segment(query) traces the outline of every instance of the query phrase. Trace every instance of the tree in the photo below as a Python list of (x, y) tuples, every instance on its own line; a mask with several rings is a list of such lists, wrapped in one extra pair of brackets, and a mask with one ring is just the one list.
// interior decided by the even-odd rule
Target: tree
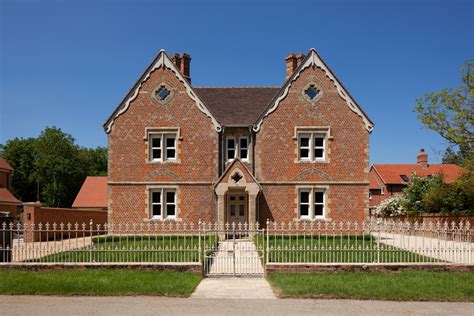
[[(474, 60), (467, 60), (461, 71), (461, 86), (454, 89), (443, 89), (439, 92), (428, 93), (422, 98), (416, 100), (417, 104), (414, 109), (422, 123), (427, 127), (435, 131), (451, 144), (446, 153), (444, 160), (458, 163), (462, 162), (468, 167), (472, 165), (472, 161), (474, 154), (473, 150), (474, 134)], [(456, 153), (453, 148), (458, 148)]]
[(3, 147), (2, 157), (14, 168), (14, 172), (11, 178), (11, 189), (13, 194), (22, 201), (36, 201), (37, 197), (37, 177), (34, 164), (36, 158), (35, 149), (35, 138), (30, 138), (24, 139), (20, 138), (16, 138), (8, 141)]
[(39, 183), (41, 202), (48, 206), (59, 207), (70, 207), (86, 176), (91, 175), (107, 175), (107, 149), (103, 147), (98, 147), (94, 149), (82, 148), (75, 144), (74, 138), (55, 127), (50, 128), (46, 127), (38, 138), (18, 139), (9, 140), (3, 147), (3, 156), (12, 166), (15, 170), (12, 176), (12, 192), (23, 201), (36, 201), (37, 183)]

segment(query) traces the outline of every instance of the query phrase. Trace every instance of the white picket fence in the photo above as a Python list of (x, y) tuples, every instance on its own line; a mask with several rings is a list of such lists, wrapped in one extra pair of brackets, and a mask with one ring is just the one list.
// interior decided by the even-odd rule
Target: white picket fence
[(268, 222), (263, 225), (208, 223), (191, 224), (169, 221), (133, 225), (127, 224), (97, 225), (93, 223), (73, 224), (46, 224), (42, 225), (0, 224), (0, 264), (28, 264), (47, 263), (51, 264), (68, 263), (72, 264), (145, 263), (203, 263), (206, 274), (262, 274), (264, 264), (273, 263), (298, 264), (302, 263), (321, 264), (333, 263), (368, 264), (447, 263), (474, 264), (474, 247), (472, 230), (469, 223), (439, 223), (421, 224), (405, 221), (373, 220), (365, 223), (349, 222), (298, 222), (280, 223)]

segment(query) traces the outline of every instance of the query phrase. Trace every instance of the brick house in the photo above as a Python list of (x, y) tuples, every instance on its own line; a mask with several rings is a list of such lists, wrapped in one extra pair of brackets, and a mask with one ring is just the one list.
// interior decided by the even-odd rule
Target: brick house
[(290, 55), (285, 58), (286, 77), (283, 85), (278, 87), (195, 87), (191, 85), (190, 70), (190, 56), (186, 54), (168, 56), (162, 49), (103, 126), (108, 136), (109, 152), (108, 199), (109, 223), (144, 223), (163, 220), (190, 222), (204, 221), (265, 223), (267, 219), (272, 221), (319, 220), (333, 221), (350, 220), (362, 221), (368, 213), (369, 174), (368, 165), (369, 157), (368, 138), (374, 125), (322, 59), (312, 48), (307, 54)]
[(10, 177), (13, 170), (10, 164), (0, 157), (0, 212), (5, 213), (9, 213), (13, 217), (17, 217), (18, 213), (18, 208), (23, 203), (15, 197), (10, 191)]
[(396, 195), (402, 194), (403, 188), (407, 185), (414, 174), (421, 176), (429, 176), (441, 174), (444, 178), (444, 182), (449, 183), (453, 182), (463, 173), (467, 170), (454, 164), (428, 164), (428, 156), (422, 148), (417, 156), (417, 164), (375, 164), (371, 166), (369, 174), (370, 206), (370, 210), (374, 209), (384, 200)]

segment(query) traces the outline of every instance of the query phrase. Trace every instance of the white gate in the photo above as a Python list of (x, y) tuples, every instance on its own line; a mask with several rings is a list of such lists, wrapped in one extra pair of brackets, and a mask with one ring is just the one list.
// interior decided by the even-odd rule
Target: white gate
[(204, 225), (203, 233), (206, 239), (211, 238), (218, 238), (219, 243), (204, 243), (204, 272), (206, 276), (264, 276), (264, 269), (263, 265), (265, 261), (264, 255), (264, 230), (259, 228), (258, 224), (254, 225), (232, 223), (223, 225)]

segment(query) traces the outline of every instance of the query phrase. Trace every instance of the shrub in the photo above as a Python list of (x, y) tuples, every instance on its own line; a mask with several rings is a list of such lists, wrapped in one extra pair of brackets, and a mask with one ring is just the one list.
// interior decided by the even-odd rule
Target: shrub
[(378, 216), (397, 216), (404, 215), (406, 214), (406, 210), (403, 205), (404, 204), (404, 200), (403, 196), (398, 196), (398, 195), (387, 199), (383, 201), (379, 204), (375, 210), (375, 215)]

